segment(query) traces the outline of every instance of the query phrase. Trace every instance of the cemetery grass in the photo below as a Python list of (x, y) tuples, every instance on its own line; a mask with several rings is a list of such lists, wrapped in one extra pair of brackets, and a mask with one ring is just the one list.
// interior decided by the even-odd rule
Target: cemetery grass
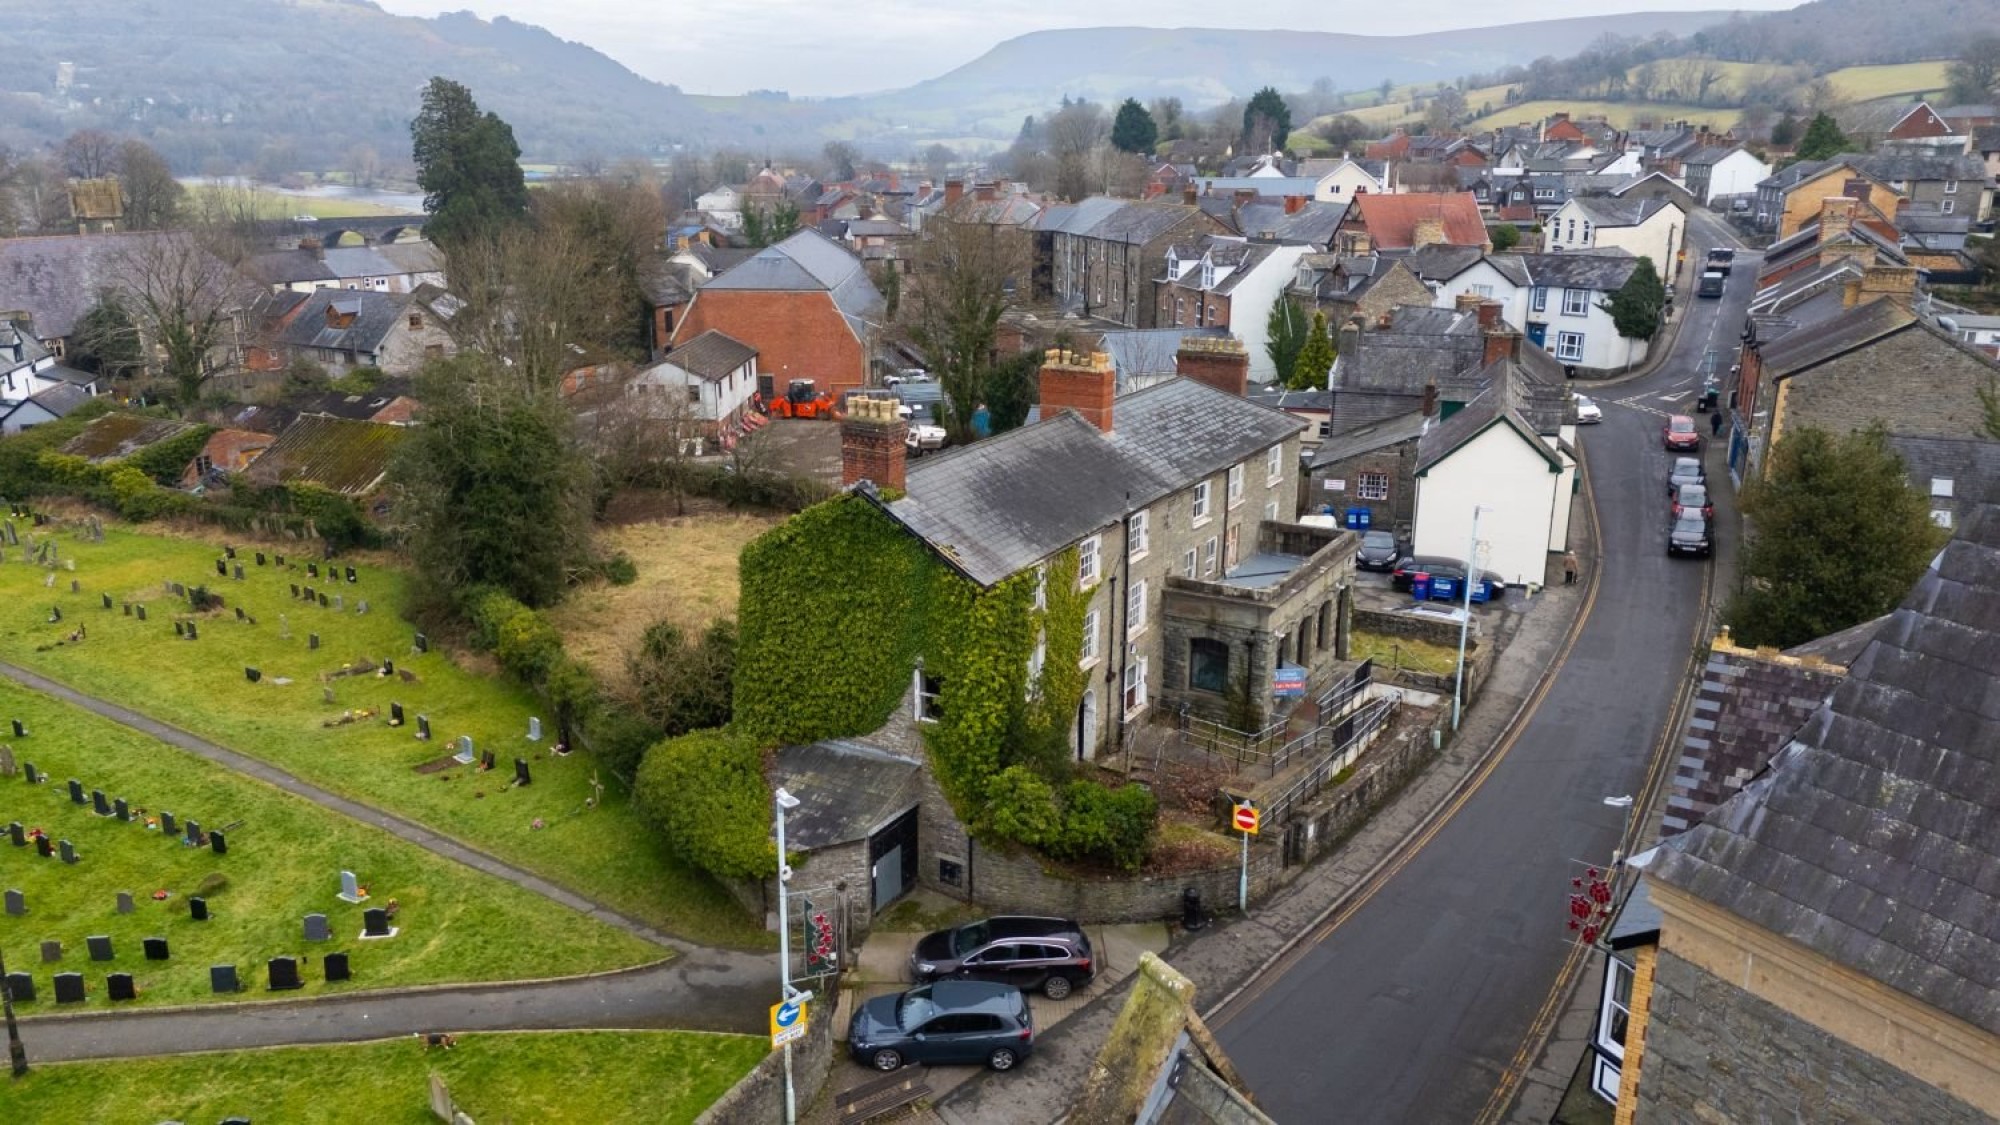
[[(277, 548), (265, 545), (268, 566), (255, 566), (255, 546), (238, 546), (246, 581), (219, 577), (213, 564), (224, 552), (213, 543), (107, 527), (101, 544), (61, 533), (57, 549), (78, 571), (22, 565), (27, 533), (0, 565), (0, 657), (272, 764), (331, 790), (391, 811), (546, 877), (677, 936), (706, 943), (758, 949), (771, 941), (711, 878), (670, 853), (660, 836), (642, 821), (625, 788), (584, 752), (553, 757), (554, 723), (541, 743), (526, 740), (528, 718), (540, 711), (525, 688), (460, 668), (440, 645), (417, 655), (411, 626), (395, 612), (405, 599), (400, 571), (358, 562), (358, 584), (314, 580), (301, 556), (275, 566)], [(460, 734), (498, 759), (491, 774), (458, 766), (417, 773), (449, 758)], [(367, 674), (330, 678), (335, 703), (323, 703), (321, 678), (363, 660), (386, 660), (417, 679)], [(226, 606), (197, 615), (164, 588), (167, 581), (207, 586)], [(344, 599), (345, 612), (290, 598), (293, 582)], [(147, 608), (148, 621), (101, 608), (102, 593)], [(199, 626), (197, 641), (177, 639), (173, 621), (192, 616)], [(511, 788), (515, 757), (529, 760), (531, 785)], [(603, 806), (587, 808), (593, 775), (605, 784)], [(407, 722), (401, 729), (387, 724), (391, 702), (403, 703)], [(429, 715), (433, 741), (415, 739), (417, 715)], [(79, 624), (89, 631), (81, 644), (61, 644)], [(259, 668), (262, 682), (248, 682), (245, 667)], [(48, 624), (51, 607), (61, 607), (62, 622)], [(365, 616), (354, 612), (362, 598), (372, 607)], [(322, 639), (318, 651), (308, 649), (312, 632)], [(44, 573), (56, 574), (55, 587), (44, 588)], [(238, 605), (255, 624), (235, 620)]]
[[(620, 968), (657, 961), (665, 951), (616, 927), (571, 913), (529, 892), (102, 719), (0, 680), (0, 713), (24, 720), (30, 737), (12, 742), (17, 759), (50, 774), (48, 784), (29, 786), (23, 776), (0, 780), (0, 831), (11, 820), (72, 842), (81, 858), (74, 866), (0, 840), (0, 886), (25, 892), (28, 915), (0, 918), (10, 968), (37, 976), (37, 999), (17, 1008), (27, 1014), (55, 1012), (50, 978), (56, 971), (81, 971), (90, 990), (84, 1009), (106, 1008), (105, 973), (132, 972), (143, 1004), (171, 1004), (311, 996), (408, 985), (538, 978)], [(233, 823), (226, 856), (172, 841), (137, 817), (128, 824), (70, 802), (66, 781), (72, 777), (156, 815), (165, 810), (213, 830)], [(389, 940), (358, 942), (363, 908), (336, 899), (341, 869), (353, 870), (377, 907), (397, 899), (399, 935)], [(312, 955), (298, 992), (264, 992), (264, 963), (280, 955)], [(209, 989), (208, 966), (234, 963), (248, 992), (216, 998)], [(354, 978), (326, 985), (318, 956), (347, 951)], [(310, 912), (327, 914), (334, 941), (305, 943), (301, 919)], [(112, 937), (115, 960), (91, 962), (84, 944), (90, 934)], [(141, 942), (165, 936), (172, 957), (163, 963), (145, 960)], [(61, 964), (39, 964), (39, 944), (58, 939), (65, 948)], [(199, 892), (211, 910), (208, 921), (193, 921), (187, 899)], [(119, 891), (133, 894), (133, 914), (116, 913)]]
[(450, 1050), (425, 1050), (413, 1037), (339, 1046), (277, 1048), (131, 1059), (35, 1065), (26, 1077), (0, 1087), (0, 1116), (10, 1121), (93, 1122), (105, 1125), (148, 1125), (162, 1120), (215, 1121), (234, 1114), (261, 1121), (418, 1125), (437, 1121), (428, 1108), (428, 1074), (438, 1072), (461, 1110), (483, 1125), (555, 1121), (689, 1123), (744, 1076), (770, 1049), (757, 1037), (681, 1032), (578, 1032), (467, 1034)]

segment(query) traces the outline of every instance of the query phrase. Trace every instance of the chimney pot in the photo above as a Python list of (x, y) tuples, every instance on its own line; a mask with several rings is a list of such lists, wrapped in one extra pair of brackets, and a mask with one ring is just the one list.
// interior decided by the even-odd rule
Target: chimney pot
[(906, 486), (907, 448), (905, 442), (908, 427), (900, 418), (895, 400), (888, 398), (856, 397), (849, 400), (846, 417), (840, 421), (842, 476), (842, 487), (850, 487), (862, 480), (869, 480), (878, 487), (902, 491)]

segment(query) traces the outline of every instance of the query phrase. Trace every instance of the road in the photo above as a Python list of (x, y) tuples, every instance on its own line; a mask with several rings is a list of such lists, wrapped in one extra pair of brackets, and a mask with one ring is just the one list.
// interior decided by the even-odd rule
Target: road
[[(1605, 862), (1619, 843), (1627, 813), (1604, 799), (1639, 793), (1682, 682), (1705, 590), (1706, 564), (1664, 556), (1667, 456), (1659, 441), (1665, 413), (1686, 408), (1699, 388), (1698, 369), (1706, 350), (1720, 347), (1724, 374), (1754, 286), (1754, 265), (1734, 270), (1723, 300), (1693, 300), (1667, 361), (1654, 374), (1603, 390), (1604, 422), (1580, 437), (1600, 529), (1595, 593), (1574, 647), (1498, 764), (1465, 804), (1355, 911), (1297, 958), (1281, 964), (1220, 1014), (1219, 1036), (1267, 1112), (1284, 1125), (1311, 1122), (1474, 1122), (1485, 1113), (1502, 1074), (1512, 1065), (1573, 948), (1565, 931), (1567, 883), (1587, 862)], [(1721, 237), (1702, 215), (1693, 227), (1689, 257), (1697, 261)]]

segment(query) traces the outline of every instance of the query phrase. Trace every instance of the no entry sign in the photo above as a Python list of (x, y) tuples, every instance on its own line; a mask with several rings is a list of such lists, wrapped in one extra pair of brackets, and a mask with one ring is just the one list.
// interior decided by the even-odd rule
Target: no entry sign
[(1248, 804), (1238, 804), (1233, 807), (1232, 824), (1235, 829), (1249, 835), (1256, 835), (1259, 830), (1259, 812), (1255, 807)]

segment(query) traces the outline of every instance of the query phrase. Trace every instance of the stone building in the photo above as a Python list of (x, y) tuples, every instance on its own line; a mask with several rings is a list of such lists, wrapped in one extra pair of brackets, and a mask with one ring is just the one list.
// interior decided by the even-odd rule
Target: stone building
[(1037, 294), (1080, 316), (1131, 328), (1156, 328), (1154, 289), (1172, 245), (1192, 243), (1205, 235), (1231, 233), (1223, 222), (1190, 205), (1152, 201), (1140, 202), (1093, 196), (1077, 203), (1051, 206), (1035, 219), (1035, 267)]
[(1612, 930), (1629, 949), (1630, 970), (1607, 991), (1606, 1013), (1620, 1039), (1617, 1122), (1731, 1120), (1969, 1123), (2000, 1117), (2000, 841), (1990, 829), (2000, 813), (2000, 723), (1991, 707), (2000, 634), (2000, 495), (1989, 493), (1902, 605), (1880, 626), (1840, 681), (1759, 775), (1688, 831), (1635, 858), (1653, 920)]

